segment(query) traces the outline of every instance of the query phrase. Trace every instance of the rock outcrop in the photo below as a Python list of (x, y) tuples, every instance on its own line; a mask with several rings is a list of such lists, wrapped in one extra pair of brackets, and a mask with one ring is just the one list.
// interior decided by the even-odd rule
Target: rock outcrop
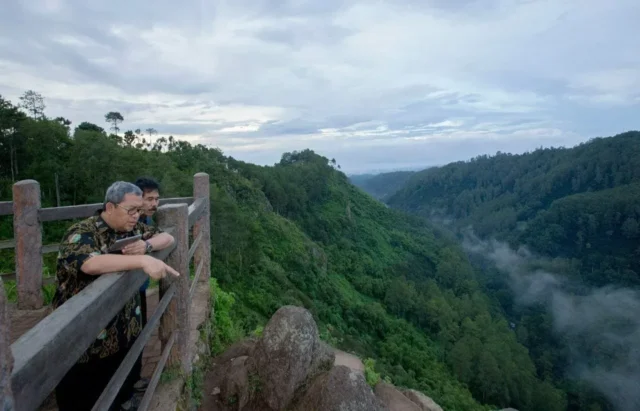
[(341, 361), (336, 361), (335, 350), (319, 339), (317, 326), (311, 314), (305, 309), (286, 305), (276, 312), (265, 327), (261, 338), (244, 340), (233, 345), (214, 360), (205, 383), (205, 393), (200, 410), (205, 411), (344, 411), (443, 411), (431, 399), (416, 391), (400, 391), (391, 385), (383, 382), (376, 385), (374, 392), (365, 381), (362, 362), (354, 356), (339, 351)]
[[(263, 391), (262, 396), (268, 406), (273, 410), (280, 410), (290, 403), (296, 390), (312, 375), (312, 363), (319, 361), (320, 347), (317, 326), (311, 314), (306, 309), (290, 306), (285, 306), (277, 311), (264, 329), (262, 338), (257, 342), (254, 357), (257, 373), (263, 384)], [(326, 358), (331, 365), (334, 358)]]
[(386, 411), (387, 409), (373, 393), (367, 384), (362, 373), (352, 370), (345, 366), (335, 366), (328, 372), (324, 373), (315, 379), (300, 402), (296, 406), (295, 411), (340, 411), (344, 410), (355, 411), (363, 410), (372, 411)]
[(442, 411), (444, 410), (429, 397), (422, 393), (418, 391), (410, 389), (411, 390), (404, 390), (403, 393), (405, 396), (419, 406), (422, 411)]
[(390, 411), (421, 411), (421, 408), (407, 397), (393, 385), (380, 381), (375, 387), (375, 394), (386, 406)]

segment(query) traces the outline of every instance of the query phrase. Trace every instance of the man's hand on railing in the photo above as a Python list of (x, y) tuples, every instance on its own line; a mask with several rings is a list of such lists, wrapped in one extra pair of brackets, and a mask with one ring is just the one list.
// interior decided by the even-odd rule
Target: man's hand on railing
[(142, 267), (143, 271), (147, 273), (151, 278), (155, 279), (159, 279), (164, 278), (168, 274), (176, 276), (181, 276), (178, 272), (161, 260), (155, 258), (150, 256), (143, 256), (143, 263)]
[(141, 255), (146, 254), (147, 250), (147, 244), (144, 240), (139, 240), (135, 242), (126, 246), (122, 249), (122, 254), (127, 255)]

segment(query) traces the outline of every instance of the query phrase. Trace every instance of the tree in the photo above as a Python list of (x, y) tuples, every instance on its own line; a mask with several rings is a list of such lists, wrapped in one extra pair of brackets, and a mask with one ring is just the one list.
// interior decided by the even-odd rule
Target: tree
[[(0, 95), (0, 177), (10, 177), (12, 182), (16, 180), (18, 173), (18, 154), (19, 148), (24, 145), (24, 139), (20, 138), (20, 127), (26, 118), (25, 114), (21, 111), (9, 101), (4, 99)], [(8, 165), (10, 170), (5, 170)]]
[(157, 130), (153, 128), (147, 128), (145, 131), (148, 133), (149, 137), (149, 144), (153, 143), (152, 142), (152, 136), (157, 134)]
[(117, 136), (119, 131), (118, 123), (120, 123), (125, 120), (124, 119), (122, 115), (118, 112), (110, 112), (105, 115), (105, 118), (106, 122), (111, 123), (111, 128)]
[(86, 122), (82, 122), (76, 129), (76, 130), (89, 131), (101, 133), (105, 133), (103, 128), (92, 123)]
[(127, 146), (131, 147), (133, 143), (134, 143), (137, 137), (136, 136), (133, 131), (129, 130), (127, 130), (124, 134), (124, 141)]
[(61, 124), (66, 127), (70, 126), (72, 122), (69, 120), (61, 116), (55, 118), (55, 121), (59, 122)]
[(23, 108), (35, 119), (44, 117), (44, 111), (45, 107), (44, 99), (42, 95), (32, 90), (28, 90), (20, 98), (21, 102), (19, 106)]

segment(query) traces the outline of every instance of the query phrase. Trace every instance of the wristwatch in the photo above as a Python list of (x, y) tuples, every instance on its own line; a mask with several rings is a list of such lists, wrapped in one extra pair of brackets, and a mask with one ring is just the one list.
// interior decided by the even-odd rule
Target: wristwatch
[(147, 254), (153, 251), (153, 247), (151, 243), (147, 240), (145, 240), (146, 245), (146, 249), (145, 253)]

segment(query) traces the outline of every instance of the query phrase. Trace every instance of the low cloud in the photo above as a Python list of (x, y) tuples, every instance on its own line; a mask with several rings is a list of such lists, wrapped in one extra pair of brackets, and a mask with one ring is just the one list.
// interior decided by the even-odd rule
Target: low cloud
[(482, 241), (469, 232), (465, 238), (464, 247), (471, 252), (482, 255), (496, 264), (497, 268), (506, 273), (518, 304), (544, 304), (553, 316), (553, 329), (566, 344), (572, 365), (567, 377), (581, 379), (603, 394), (620, 411), (637, 411), (640, 407), (640, 316), (640, 295), (638, 291), (611, 286), (603, 288), (587, 288), (583, 285), (574, 283), (563, 276), (540, 269), (531, 268), (533, 263), (544, 261), (524, 248), (513, 250), (507, 244), (496, 241)]

